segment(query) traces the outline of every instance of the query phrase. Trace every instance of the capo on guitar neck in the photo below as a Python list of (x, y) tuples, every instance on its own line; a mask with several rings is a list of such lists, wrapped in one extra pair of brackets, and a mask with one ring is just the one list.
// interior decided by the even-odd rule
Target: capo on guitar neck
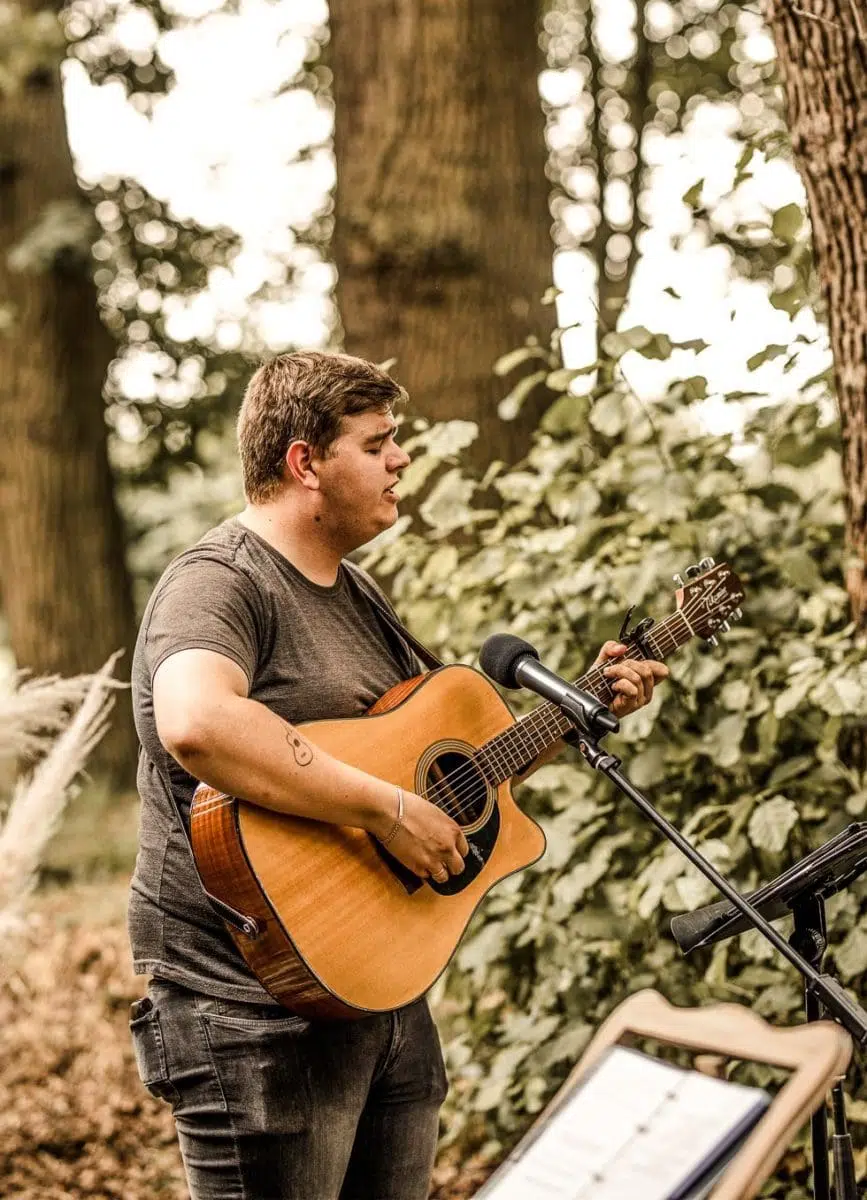
[(630, 631), (629, 625), (636, 606), (632, 605), (628, 608), (621, 626), (618, 639), (621, 643), (633, 646), (638, 649), (645, 658), (649, 659), (653, 658), (654, 654), (644, 640), (654, 624), (654, 620), (649, 617), (644, 619)]

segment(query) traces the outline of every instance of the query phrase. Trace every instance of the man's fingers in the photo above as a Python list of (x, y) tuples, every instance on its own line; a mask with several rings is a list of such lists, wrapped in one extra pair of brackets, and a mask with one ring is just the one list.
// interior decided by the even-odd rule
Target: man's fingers
[(469, 846), (466, 838), (462, 831), (461, 833), (460, 831), (456, 846), (458, 854), (460, 854), (462, 858), (465, 858), (469, 852)]
[(448, 855), (444, 857), (444, 864), (451, 875), (454, 876), (461, 874), (464, 869), (464, 860), (456, 850), (448, 851)]
[(609, 660), (618, 658), (627, 652), (628, 647), (620, 642), (609, 640), (604, 643), (599, 652), (593, 666), (598, 666)]

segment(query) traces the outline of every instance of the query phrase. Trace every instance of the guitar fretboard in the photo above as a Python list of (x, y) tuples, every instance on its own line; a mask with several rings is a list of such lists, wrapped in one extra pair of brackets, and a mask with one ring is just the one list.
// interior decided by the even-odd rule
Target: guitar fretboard
[[(526, 770), (537, 757), (574, 728), (572, 724), (555, 703), (545, 702), (478, 749), (472, 758), (491, 785), (497, 786)], [(694, 632), (685, 615), (679, 609), (655, 625), (641, 640), (648, 653), (638, 644), (627, 639), (628, 653), (613, 662), (645, 659), (649, 657), (661, 661), (693, 637)], [(575, 686), (590, 693), (608, 707), (613, 701), (615, 694), (604, 672), (611, 662), (592, 668), (575, 682)]]

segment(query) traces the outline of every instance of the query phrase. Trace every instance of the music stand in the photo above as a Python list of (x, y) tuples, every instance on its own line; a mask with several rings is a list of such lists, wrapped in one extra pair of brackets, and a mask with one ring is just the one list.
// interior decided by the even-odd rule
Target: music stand
[[(777, 920), (792, 914), (795, 927), (788, 941), (816, 970), (820, 970), (827, 945), (825, 900), (848, 886), (867, 871), (867, 822), (852, 823), (840, 833), (773, 880), (748, 896), (750, 902), (766, 920)], [(731, 903), (724, 901), (672, 918), (671, 925), (673, 936), (684, 953), (720, 942), (752, 927)], [(851, 1141), (845, 1115), (845, 1097), (841, 1081), (832, 1090), (835, 1131), (833, 1142), (835, 1188), (839, 1199), (857, 1196)], [(831, 1200), (826, 1109), (823, 1105), (813, 1115), (811, 1123), (815, 1200)], [(822, 1018), (822, 1005), (808, 980), (804, 990), (806, 1021), (813, 1022)]]

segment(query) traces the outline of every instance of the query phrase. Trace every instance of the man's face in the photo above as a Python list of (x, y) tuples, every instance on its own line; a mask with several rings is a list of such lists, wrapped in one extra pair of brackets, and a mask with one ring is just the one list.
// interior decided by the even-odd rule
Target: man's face
[(317, 459), (321, 498), (320, 517), (327, 530), (352, 547), (360, 546), (393, 524), (397, 518), (397, 497), (393, 490), (401, 472), (411, 459), (395, 442), (397, 426), (391, 414), (373, 411), (344, 417), (340, 434), (330, 447), (326, 456)]

